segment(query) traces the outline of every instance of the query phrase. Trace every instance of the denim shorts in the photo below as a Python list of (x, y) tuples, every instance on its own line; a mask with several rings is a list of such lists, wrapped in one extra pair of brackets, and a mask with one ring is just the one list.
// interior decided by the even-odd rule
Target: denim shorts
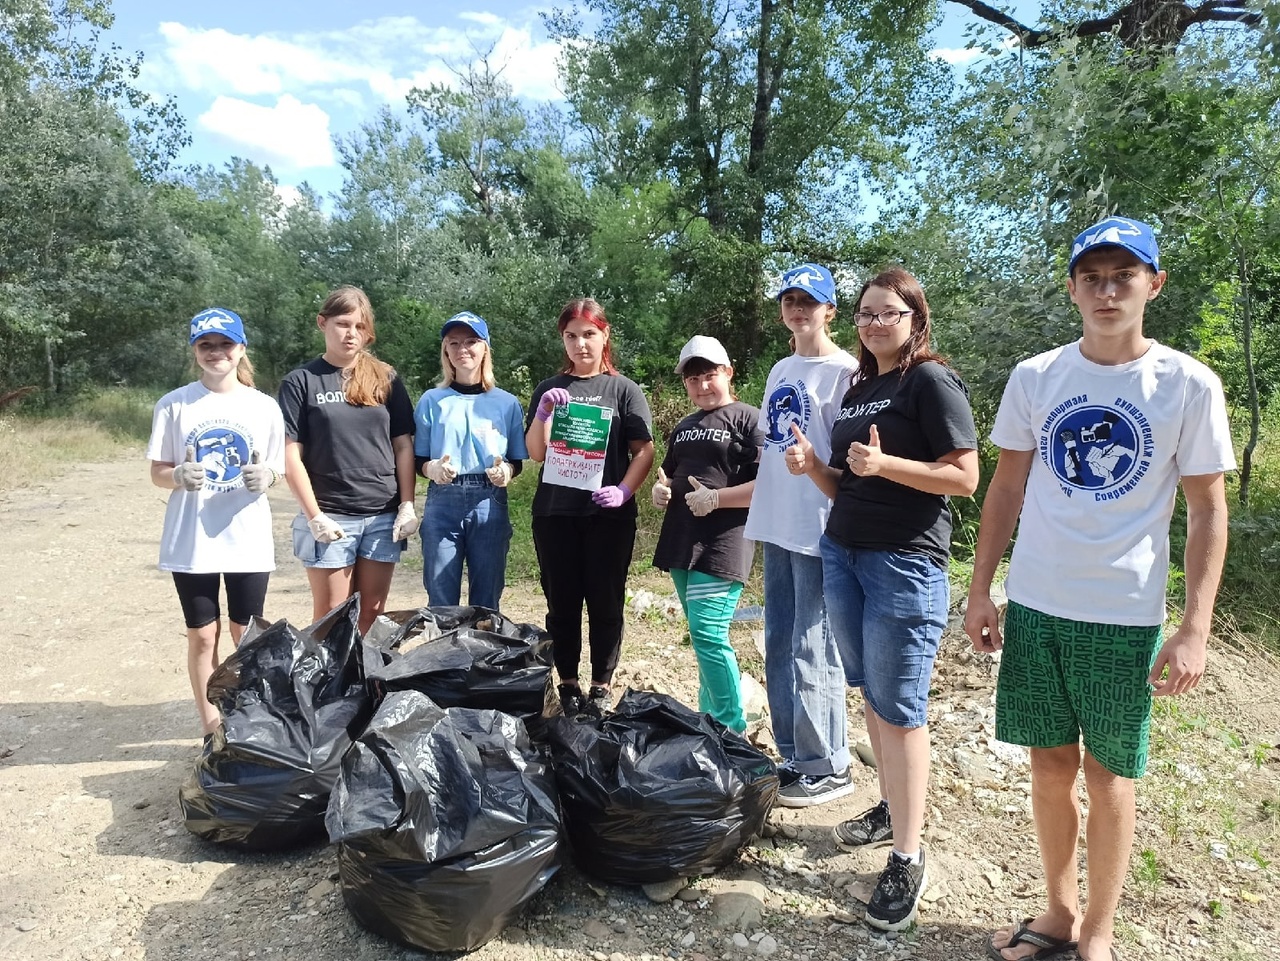
[(325, 513), (343, 528), (345, 537), (328, 544), (319, 544), (312, 535), (306, 517), (301, 513), (295, 516), (291, 525), (294, 554), (307, 568), (338, 569), (354, 566), (358, 558), (390, 563), (397, 563), (405, 546), (405, 541), (392, 541), (395, 518), (395, 512), (364, 516)]
[(949, 598), (947, 573), (925, 554), (845, 548), (824, 535), (819, 542), (828, 615), (849, 686), (862, 688), (864, 699), (879, 718), (897, 727), (918, 728), (927, 723), (927, 699), (934, 662), (946, 622)]

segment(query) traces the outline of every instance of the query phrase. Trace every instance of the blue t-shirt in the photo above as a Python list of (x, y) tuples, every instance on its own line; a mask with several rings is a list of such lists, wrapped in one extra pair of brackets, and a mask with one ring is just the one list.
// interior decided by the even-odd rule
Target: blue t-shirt
[(460, 392), (452, 386), (429, 389), (419, 400), (414, 413), (416, 428), (414, 443), (415, 457), (422, 459), (439, 459), (448, 454), (451, 464), (459, 474), (479, 474), (493, 465), (496, 455), (508, 461), (518, 462), (528, 458), (523, 425), (523, 412), (517, 397), (497, 387), (477, 392)]

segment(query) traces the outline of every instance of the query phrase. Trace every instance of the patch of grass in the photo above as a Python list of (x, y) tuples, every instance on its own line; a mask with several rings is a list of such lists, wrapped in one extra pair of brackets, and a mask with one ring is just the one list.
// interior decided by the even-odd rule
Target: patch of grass
[(1131, 870), (1135, 886), (1149, 894), (1154, 893), (1161, 885), (1163, 878), (1163, 873), (1156, 854), (1152, 848), (1144, 848), (1139, 854), (1136, 862)]
[(0, 490), (12, 490), (40, 482), (76, 463), (96, 463), (128, 457), (140, 458), (150, 433), (152, 408), (159, 395), (159, 391), (113, 388), (79, 396), (63, 406), (33, 411), (26, 409), (0, 417)]

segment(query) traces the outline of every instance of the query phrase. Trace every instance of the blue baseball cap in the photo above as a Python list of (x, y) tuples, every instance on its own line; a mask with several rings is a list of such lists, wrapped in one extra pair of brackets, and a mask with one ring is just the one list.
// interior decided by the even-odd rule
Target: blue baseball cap
[(198, 313), (190, 320), (190, 344), (194, 344), (200, 337), (210, 334), (221, 334), (239, 344), (247, 344), (243, 322), (240, 316), (234, 312), (224, 308), (212, 307)]
[(468, 311), (463, 311), (453, 316), (442, 326), (440, 334), (442, 340), (452, 328), (459, 326), (466, 327), (487, 344), (491, 341), (487, 323), (480, 317)]
[(835, 283), (830, 272), (817, 264), (804, 263), (784, 271), (777, 299), (781, 298), (788, 290), (799, 289), (808, 293), (821, 303), (829, 303), (834, 306), (838, 304)]
[(1113, 215), (1095, 224), (1080, 234), (1073, 244), (1067, 273), (1072, 273), (1077, 262), (1083, 255), (1099, 247), (1114, 246), (1128, 251), (1155, 270), (1159, 270), (1159, 251), (1153, 228), (1146, 223)]

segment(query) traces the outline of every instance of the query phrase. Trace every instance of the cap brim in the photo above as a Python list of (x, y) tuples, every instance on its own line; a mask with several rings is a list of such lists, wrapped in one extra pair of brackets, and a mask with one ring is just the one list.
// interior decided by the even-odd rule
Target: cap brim
[(1158, 259), (1153, 261), (1148, 253), (1123, 242), (1108, 241), (1095, 244), (1083, 250), (1069, 261), (1068, 272), (1070, 274), (1079, 261), (1089, 254), (1101, 249), (1112, 248), (1120, 249), (1130, 253), (1143, 263), (1158, 271)]

